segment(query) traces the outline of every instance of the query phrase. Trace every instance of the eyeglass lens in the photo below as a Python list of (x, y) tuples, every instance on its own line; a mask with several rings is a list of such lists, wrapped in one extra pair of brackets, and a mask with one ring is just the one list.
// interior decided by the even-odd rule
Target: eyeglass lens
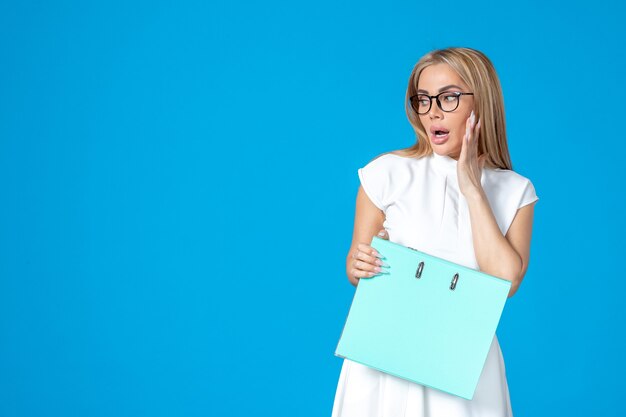
[[(445, 92), (440, 94), (434, 99), (442, 110), (448, 112), (454, 111), (459, 106), (459, 94), (455, 92)], [(425, 114), (429, 112), (432, 104), (432, 100), (428, 95), (420, 94), (413, 98), (411, 103), (415, 111), (419, 114)]]

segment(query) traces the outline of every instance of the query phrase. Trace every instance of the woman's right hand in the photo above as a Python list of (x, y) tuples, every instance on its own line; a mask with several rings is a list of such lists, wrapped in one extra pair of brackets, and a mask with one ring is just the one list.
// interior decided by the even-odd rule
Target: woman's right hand
[[(363, 243), (359, 243), (352, 256), (353, 260), (352, 265), (351, 276), (358, 281), (360, 278), (370, 278), (382, 274), (389, 274), (386, 270), (389, 266), (383, 262), (384, 256), (371, 246)], [(387, 231), (383, 228), (376, 236), (388, 240), (389, 238)]]

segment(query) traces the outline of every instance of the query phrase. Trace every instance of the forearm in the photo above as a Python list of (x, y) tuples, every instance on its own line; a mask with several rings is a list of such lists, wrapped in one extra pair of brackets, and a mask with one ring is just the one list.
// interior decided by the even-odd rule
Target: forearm
[(508, 280), (512, 282), (511, 294), (515, 292), (519, 283), (519, 277), (522, 267), (522, 259), (502, 233), (499, 227), (484, 191), (480, 189), (466, 198), (469, 209), (474, 249), (479, 268), (483, 272)]

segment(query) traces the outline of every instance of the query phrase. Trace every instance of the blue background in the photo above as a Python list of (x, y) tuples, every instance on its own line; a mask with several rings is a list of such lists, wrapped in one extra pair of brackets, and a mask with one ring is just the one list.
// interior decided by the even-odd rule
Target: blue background
[(615, 2), (399, 2), (338, 1), (108, 2), (19, 2), (0, 5), (0, 416), (330, 416), (341, 363), (333, 354), (354, 292), (345, 275), (345, 259), (351, 240), (359, 168), (380, 153), (409, 146), (415, 139), (403, 109), (406, 84), (413, 65), (429, 49), (467, 45), (484, 51), (494, 62), (503, 83), (513, 169), (532, 180), (538, 193), (530, 266), (521, 289), (507, 304), (498, 332), (505, 359), (515, 416), (621, 416), (623, 376), (626, 371), (622, 271), (624, 227), (624, 63), (624, 10)]

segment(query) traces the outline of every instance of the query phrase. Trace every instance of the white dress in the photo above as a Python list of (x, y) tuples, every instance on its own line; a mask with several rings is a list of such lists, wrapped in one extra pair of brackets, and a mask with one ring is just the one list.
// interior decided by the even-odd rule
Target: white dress
[[(374, 159), (358, 171), (363, 189), (373, 203), (385, 213), (384, 227), (388, 232), (390, 240), (474, 269), (479, 269), (474, 251), (468, 207), (465, 199), (459, 190), (457, 176), (457, 160), (436, 154), (420, 158), (410, 158), (388, 153)], [(331, 417), (512, 417), (512, 413), (503, 356), (495, 334), (473, 398), (469, 400), (393, 376), (344, 358)], [(505, 235), (518, 209), (539, 199), (530, 180), (510, 170), (483, 168), (481, 183), (501, 231)]]

